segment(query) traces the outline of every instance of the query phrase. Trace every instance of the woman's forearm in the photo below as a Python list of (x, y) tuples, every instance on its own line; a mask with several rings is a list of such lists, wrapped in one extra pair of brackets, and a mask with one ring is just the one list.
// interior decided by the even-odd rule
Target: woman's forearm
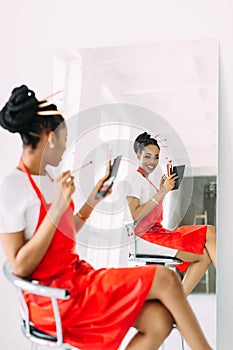
[(76, 232), (80, 232), (79, 231), (83, 226), (90, 216), (94, 208), (94, 202), (92, 205), (90, 202), (86, 202), (78, 211), (79, 212), (75, 213), (74, 218), (75, 224), (75, 228)]
[(167, 192), (166, 189), (162, 188), (151, 198), (145, 204), (137, 206), (134, 210), (131, 207), (131, 213), (134, 220), (138, 222), (148, 215), (154, 208), (154, 207), (158, 205), (159, 202), (163, 200)]

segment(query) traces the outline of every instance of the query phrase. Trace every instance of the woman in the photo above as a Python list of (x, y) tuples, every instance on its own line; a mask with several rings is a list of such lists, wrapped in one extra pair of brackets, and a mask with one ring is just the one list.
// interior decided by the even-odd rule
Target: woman
[(162, 254), (174, 256), (185, 262), (189, 262), (189, 267), (183, 279), (183, 287), (186, 295), (188, 295), (200, 280), (212, 262), (216, 268), (216, 236), (215, 227), (208, 225), (199, 225), (185, 226), (172, 230), (168, 230), (162, 227), (161, 223), (162, 219), (162, 201), (167, 193), (173, 189), (175, 183), (176, 175), (162, 176), (159, 189), (149, 180), (149, 176), (155, 169), (159, 162), (159, 158), (160, 148), (156, 140), (148, 134), (144, 132), (135, 139), (134, 148), (139, 164), (138, 169), (127, 176), (126, 180), (130, 185), (126, 193), (128, 204), (132, 217), (137, 223), (135, 230), (136, 234), (145, 240), (164, 247)]
[[(46, 171), (46, 165), (58, 165), (66, 146), (67, 129), (64, 120), (56, 106), (46, 101), (38, 102), (33, 91), (23, 85), (13, 90), (9, 100), (0, 113), (0, 124), (11, 132), (19, 132), (23, 142), (23, 150), (21, 160), (18, 166), (7, 173), (2, 180), (0, 190), (0, 238), (9, 263), (14, 273), (22, 278), (37, 279), (43, 284), (49, 286), (67, 288), (71, 295), (70, 299), (59, 303), (65, 341), (81, 349), (96, 350), (116, 350), (130, 327), (135, 326), (138, 331), (128, 345), (126, 350), (141, 349), (157, 349), (170, 332), (174, 321), (193, 350), (211, 349), (206, 340), (185, 297), (181, 284), (173, 272), (163, 267), (107, 268), (96, 270), (84, 260), (80, 260), (75, 250), (75, 232), (79, 231), (95, 207), (101, 199), (96, 199), (96, 195), (108, 174), (97, 183), (86, 202), (74, 216), (73, 211), (73, 203), (71, 198), (75, 190), (74, 179), (70, 171), (63, 172), (57, 180), (51, 180)], [(44, 316), (51, 311), (51, 305), (38, 297), (33, 297), (28, 293), (27, 299), (33, 323), (40, 329), (54, 336), (55, 327), (52, 315)]]

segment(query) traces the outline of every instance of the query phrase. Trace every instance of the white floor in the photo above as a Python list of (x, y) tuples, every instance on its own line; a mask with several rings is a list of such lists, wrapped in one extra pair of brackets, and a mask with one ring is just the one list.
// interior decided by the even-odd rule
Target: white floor
[[(196, 315), (204, 333), (206, 337), (213, 349), (216, 349), (216, 294), (191, 294), (188, 299)], [(166, 340), (165, 345), (163, 350), (182, 350), (180, 334), (175, 328)], [(132, 328), (128, 333), (123, 343), (119, 350), (124, 350), (128, 342), (135, 332)], [(185, 343), (184, 350), (190, 350), (190, 347)]]

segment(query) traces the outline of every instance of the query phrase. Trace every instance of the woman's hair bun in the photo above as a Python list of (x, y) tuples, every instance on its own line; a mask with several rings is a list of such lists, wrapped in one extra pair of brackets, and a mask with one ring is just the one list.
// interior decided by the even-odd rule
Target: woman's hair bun
[(140, 154), (142, 150), (145, 146), (150, 145), (155, 145), (159, 148), (160, 148), (156, 139), (152, 137), (151, 136), (151, 135), (146, 132), (143, 133), (137, 136), (134, 143), (134, 151), (137, 155), (138, 151)]
[(150, 140), (150, 138), (151, 134), (150, 136), (147, 132), (143, 132), (145, 133), (140, 134), (136, 139), (135, 141), (140, 143), (144, 143), (146, 141)]
[(146, 141), (150, 140), (150, 135), (145, 132), (137, 136), (136, 140), (135, 138), (134, 147), (134, 151), (136, 154), (141, 151), (142, 147), (146, 142)]
[(38, 107), (38, 102), (33, 91), (28, 89), (27, 85), (23, 85), (18, 87), (13, 90), (9, 99), (6, 104), (0, 112), (0, 125), (4, 128), (13, 133), (18, 132), (24, 132), (30, 129), (31, 122), (33, 124), (33, 119), (36, 115)]

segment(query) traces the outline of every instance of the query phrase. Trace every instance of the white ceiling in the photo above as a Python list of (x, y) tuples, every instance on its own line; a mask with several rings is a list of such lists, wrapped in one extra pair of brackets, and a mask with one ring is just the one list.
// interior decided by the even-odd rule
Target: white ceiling
[[(162, 43), (115, 47), (97, 48), (89, 49), (97, 62), (106, 73), (114, 77), (119, 89), (127, 102), (137, 103), (154, 111), (166, 119), (177, 132), (185, 145), (195, 172), (201, 175), (205, 174), (212, 175), (217, 174), (217, 127), (218, 105), (218, 40), (202, 40), (200, 41), (188, 41), (168, 43)], [(84, 50), (78, 50), (82, 54)]]

